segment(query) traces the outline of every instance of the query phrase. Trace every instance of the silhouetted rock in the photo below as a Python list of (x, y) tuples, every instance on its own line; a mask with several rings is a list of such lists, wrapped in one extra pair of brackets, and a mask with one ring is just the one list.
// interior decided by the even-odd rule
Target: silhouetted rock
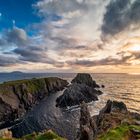
[(90, 74), (84, 73), (78, 73), (76, 76), (71, 82), (72, 83), (85, 84), (91, 87), (95, 88), (99, 88), (101, 87), (97, 84), (96, 84), (95, 80), (94, 82)]

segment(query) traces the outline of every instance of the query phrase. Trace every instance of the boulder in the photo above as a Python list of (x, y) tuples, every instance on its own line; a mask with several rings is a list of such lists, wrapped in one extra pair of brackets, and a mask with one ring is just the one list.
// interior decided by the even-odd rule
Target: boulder
[(127, 112), (127, 108), (125, 104), (122, 102), (108, 100), (105, 107), (99, 112), (101, 113), (105, 113), (118, 112), (116, 111), (121, 112), (125, 112), (123, 113)]
[(4, 129), (0, 130), (0, 140), (2, 138), (6, 140), (10, 139), (8, 140), (12, 139), (12, 132), (10, 131), (6, 128), (7, 129)]

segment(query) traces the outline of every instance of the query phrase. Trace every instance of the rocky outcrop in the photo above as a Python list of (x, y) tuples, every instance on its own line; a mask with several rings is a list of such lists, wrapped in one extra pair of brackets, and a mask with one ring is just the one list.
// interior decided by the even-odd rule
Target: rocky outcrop
[[(81, 107), (81, 118), (86, 118), (87, 121), (83, 120), (85, 119), (80, 119), (80, 127), (80, 132), (78, 135), (78, 136), (77, 140), (84, 140), (82, 139), (89, 140), (106, 140), (106, 139), (110, 140), (115, 138), (117, 140), (121, 140), (125, 139), (126, 140), (130, 140), (134, 139), (135, 140), (139, 139), (140, 131), (140, 115), (136, 113), (133, 113), (128, 111), (126, 106), (123, 102), (111, 101), (109, 100), (104, 108), (100, 111), (99, 115), (91, 117), (89, 113), (87, 113), (88, 111), (87, 107)], [(81, 127), (81, 126), (85, 126), (83, 127)]]
[(100, 111), (100, 115), (105, 113), (118, 112), (116, 111), (120, 112), (124, 112), (124, 113), (128, 111), (126, 105), (122, 102), (108, 100), (105, 107)]
[(97, 84), (96, 84), (95, 80), (94, 82), (90, 74), (86, 73), (78, 73), (75, 78), (70, 82), (73, 83), (84, 84), (88, 85), (87, 86), (95, 88), (99, 88), (100, 86)]
[(99, 87), (96, 83), (96, 82), (92, 80), (92, 77), (88, 74), (79, 74), (72, 80), (72, 84), (64, 91), (63, 95), (61, 95), (61, 96), (57, 98), (56, 102), (56, 106), (63, 107), (78, 105), (80, 105), (83, 101), (87, 103), (89, 102), (98, 100), (98, 95), (100, 95), (103, 93), (95, 88)]
[(81, 106), (80, 114), (81, 112), (80, 121), (80, 132), (79, 132), (77, 137), (76, 140), (93, 140), (94, 135), (96, 132), (96, 125), (94, 121), (92, 121), (92, 119), (90, 115), (90, 113), (87, 106), (85, 102), (83, 102)]
[(8, 82), (1, 84), (0, 85), (0, 128), (6, 127), (5, 126), (6, 123), (7, 127), (11, 123), (17, 119), (22, 117), (25, 113), (26, 111), (30, 110), (33, 106), (33, 105), (37, 103), (42, 99), (52, 93), (63, 89), (63, 88), (67, 86), (68, 82), (59, 78), (52, 77), (52, 78), (33, 79), (29, 80), (24, 80)]

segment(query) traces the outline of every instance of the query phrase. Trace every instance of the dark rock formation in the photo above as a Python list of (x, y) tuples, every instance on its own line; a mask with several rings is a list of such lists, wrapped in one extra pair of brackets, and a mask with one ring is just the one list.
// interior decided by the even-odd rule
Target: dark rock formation
[(105, 85), (101, 85), (102, 88), (105, 88)]
[(102, 94), (102, 92), (101, 91), (96, 89), (96, 87), (100, 87), (96, 84), (96, 82), (92, 80), (92, 77), (88, 74), (79, 74), (72, 80), (72, 84), (64, 91), (63, 95), (61, 95), (61, 96), (57, 98), (56, 102), (56, 106), (63, 107), (78, 105), (80, 105), (82, 102), (83, 101), (87, 103), (89, 102), (98, 100), (98, 97), (97, 96)]
[(93, 122), (91, 117), (87, 106), (86, 103), (83, 102), (81, 106), (81, 110), (80, 111), (81, 115), (80, 120), (80, 134), (79, 132), (76, 140), (93, 140), (94, 135), (96, 132), (96, 127), (97, 127), (94, 121)]
[(64, 87), (68, 85), (68, 81), (57, 78), (53, 77), (55, 78), (44, 78), (40, 79), (22, 80), (18, 81), (8, 82), (1, 84), (0, 85), (0, 128), (6, 127), (5, 126), (5, 124), (8, 125), (17, 119), (22, 117), (25, 113), (27, 111), (31, 109), (33, 105), (37, 103), (42, 99), (52, 93), (63, 89)]
[(83, 119), (80, 119), (80, 133), (79, 131), (77, 140), (91, 140), (96, 139), (100, 140), (105, 139), (113, 139), (118, 136), (119, 137), (118, 140), (123, 139), (125, 139), (125, 136), (127, 136), (127, 140), (132, 140), (132, 139), (136, 140), (138, 137), (140, 133), (140, 123), (139, 125), (140, 119), (140, 115), (136, 113), (133, 113), (128, 111), (126, 106), (123, 102), (111, 101), (109, 100), (104, 108), (100, 111), (99, 115), (91, 117), (90, 118), (87, 107), (84, 107), (87, 105), (82, 106), (81, 109), (81, 118)]
[(83, 101), (87, 103), (89, 102), (98, 100), (97, 94), (98, 95), (103, 93), (99, 91), (84, 84), (73, 84), (69, 86), (60, 97), (58, 97), (56, 101), (57, 103), (56, 105), (60, 107), (63, 107), (77, 105), (81, 105), (79, 104)]
[(88, 86), (95, 88), (99, 88), (101, 87), (97, 84), (95, 83), (97, 82), (93, 81), (91, 75), (86, 73), (78, 73), (77, 76), (70, 82), (73, 83), (86, 84)]
[(120, 102), (108, 100), (105, 107), (100, 111), (100, 114), (106, 113), (117, 112), (115, 111), (121, 112), (125, 112), (123, 113), (127, 112), (127, 108), (125, 104), (122, 102)]

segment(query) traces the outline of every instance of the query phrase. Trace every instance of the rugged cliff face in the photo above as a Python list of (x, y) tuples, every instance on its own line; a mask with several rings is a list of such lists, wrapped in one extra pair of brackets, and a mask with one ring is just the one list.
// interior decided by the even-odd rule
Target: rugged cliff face
[(35, 79), (28, 80), (24, 80), (8, 82), (1, 84), (0, 85), (0, 127), (1, 128), (3, 127), (3, 123), (7, 123), (8, 124), (21, 117), (25, 114), (25, 112), (32, 108), (33, 105), (37, 103), (42, 99), (52, 93), (57, 91), (61, 90), (68, 85), (68, 82), (59, 78), (52, 77), (49, 78)]
[(98, 95), (104, 94), (102, 92), (102, 91), (96, 89), (100, 87), (100, 86), (96, 84), (96, 83), (92, 78), (90, 75), (91, 74), (84, 73), (80, 73), (70, 82), (72, 83), (64, 92), (62, 96), (61, 94), (61, 96), (57, 98), (56, 102), (56, 106), (61, 107), (65, 107), (69, 106), (80, 105), (82, 102), (83, 101), (87, 103), (89, 102), (98, 100)]
[(82, 104), (81, 109), (80, 126), (80, 130), (78, 134), (77, 140), (138, 140), (140, 137), (140, 115), (136, 113), (133, 113), (128, 111), (126, 106), (123, 102), (111, 101), (109, 100), (104, 108), (100, 111), (99, 115), (91, 117), (90, 115), (86, 103)]

